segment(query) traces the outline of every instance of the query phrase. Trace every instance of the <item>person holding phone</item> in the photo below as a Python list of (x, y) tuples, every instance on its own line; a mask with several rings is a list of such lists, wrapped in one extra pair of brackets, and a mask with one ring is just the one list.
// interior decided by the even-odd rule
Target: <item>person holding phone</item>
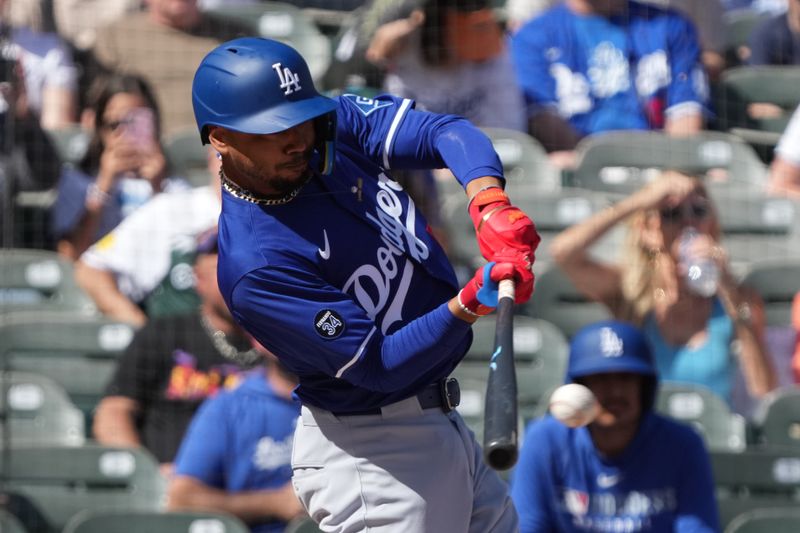
[(66, 168), (61, 176), (52, 219), (53, 231), (59, 254), (74, 260), (92, 244), (115, 227), (127, 216), (158, 192), (190, 186), (185, 180), (169, 176), (167, 160), (159, 140), (160, 120), (157, 104), (149, 87), (143, 79), (134, 76), (113, 74), (98, 82), (92, 89), (92, 106), (88, 113), (93, 114), (94, 131), (85, 156), (77, 168)]

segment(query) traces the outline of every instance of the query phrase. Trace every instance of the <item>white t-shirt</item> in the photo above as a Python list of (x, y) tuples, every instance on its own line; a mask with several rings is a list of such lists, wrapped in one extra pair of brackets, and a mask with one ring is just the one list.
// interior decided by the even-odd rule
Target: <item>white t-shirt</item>
[(463, 63), (455, 67), (435, 68), (423, 64), (418, 46), (411, 44), (395, 61), (392, 70), (385, 78), (385, 87), (388, 93), (416, 100), (418, 108), (437, 113), (453, 114), (463, 116), (479, 127), (495, 127), (523, 131), (527, 130), (525, 106), (522, 93), (516, 81), (516, 77), (507, 48), (497, 57), (481, 63)]
[(796, 166), (800, 167), (800, 105), (794, 112), (788, 125), (783, 133), (775, 150), (776, 154), (786, 161)]
[(120, 291), (134, 302), (141, 302), (169, 272), (172, 251), (177, 250), (189, 251), (195, 247), (197, 235), (217, 225), (221, 207), (219, 196), (209, 185), (185, 191), (159, 194), (122, 221), (117, 227), (87, 250), (80, 259), (90, 267), (111, 272), (115, 275)]

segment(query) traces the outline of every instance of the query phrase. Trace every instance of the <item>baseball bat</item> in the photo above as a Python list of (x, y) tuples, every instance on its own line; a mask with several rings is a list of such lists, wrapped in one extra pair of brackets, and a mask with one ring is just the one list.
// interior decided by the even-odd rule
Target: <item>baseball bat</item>
[(484, 456), (488, 465), (495, 470), (505, 470), (510, 468), (516, 463), (518, 455), (517, 400), (517, 389), (513, 343), (513, 323), (515, 288), (513, 280), (507, 279), (499, 282), (494, 350), (489, 367), (489, 374), (485, 399), (484, 438)]

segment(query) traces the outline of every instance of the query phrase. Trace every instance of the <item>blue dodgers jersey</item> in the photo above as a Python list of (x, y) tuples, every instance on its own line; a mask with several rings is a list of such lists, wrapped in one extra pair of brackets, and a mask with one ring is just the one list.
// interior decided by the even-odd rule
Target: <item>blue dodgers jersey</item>
[(585, 134), (624, 129), (650, 129), (663, 127), (666, 113), (691, 106), (700, 112), (706, 111), (708, 96), (707, 80), (701, 62), (701, 54), (695, 30), (690, 22), (675, 12), (629, 1), (629, 10), (624, 15), (612, 17), (576, 15), (564, 3), (550, 9), (521, 28), (512, 38), (512, 54), (519, 81), (525, 94), (530, 113), (534, 114), (543, 107), (553, 107), (580, 132)]
[[(229, 492), (239, 492), (266, 489), (277, 489), (289, 483), (292, 475), (291, 462), (292, 439), (300, 407), (299, 402), (289, 400), (278, 395), (266, 379), (262, 369), (258, 369), (235, 389), (225, 391), (203, 403), (186, 433), (175, 461), (175, 474), (193, 477), (210, 486)], [(274, 520), (250, 525), (253, 533), (277, 533), (284, 530), (285, 523)]]
[(556, 531), (563, 533), (710, 533), (719, 531), (717, 512), (710, 462), (701, 439), (691, 428), (656, 414), (650, 413), (644, 415), (637, 435), (622, 455), (611, 460), (603, 457), (595, 450), (588, 427), (570, 429), (549, 415), (532, 423), (527, 429), (519, 461), (513, 472), (511, 494), (520, 517), (520, 533), (542, 533)]
[[(458, 292), (457, 281), (445, 253), (429, 232), (426, 221), (402, 187), (387, 174), (390, 168), (444, 167), (435, 143), (435, 130), (463, 119), (413, 111), (413, 102), (388, 96), (371, 99), (348, 95), (338, 98), (336, 159), (332, 175), (313, 177), (296, 198), (286, 205), (259, 206), (224, 192), (220, 231), (219, 281), (222, 293), (236, 320), (299, 377), (298, 397), (305, 403), (336, 412), (352, 412), (379, 407), (410, 396), (429, 383), (448, 376), (472, 342), (469, 324), (452, 316), (445, 303)], [(422, 350), (411, 362), (389, 371), (380, 368), (388, 336), (409, 325), (420, 334), (405, 337), (398, 351), (407, 354)], [(502, 175), (498, 160), (495, 168), (476, 168), (472, 177), (468, 171), (453, 171), (463, 183), (479, 175)], [(419, 347), (431, 338), (438, 342), (426, 352)]]

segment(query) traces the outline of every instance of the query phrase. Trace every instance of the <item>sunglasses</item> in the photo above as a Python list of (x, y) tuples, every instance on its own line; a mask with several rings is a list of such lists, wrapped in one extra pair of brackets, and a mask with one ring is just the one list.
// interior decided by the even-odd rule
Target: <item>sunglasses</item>
[(690, 203), (684, 203), (674, 207), (660, 210), (660, 214), (662, 221), (670, 223), (675, 223), (679, 221), (696, 220), (705, 220), (710, 214), (710, 206), (704, 202), (694, 202)]

